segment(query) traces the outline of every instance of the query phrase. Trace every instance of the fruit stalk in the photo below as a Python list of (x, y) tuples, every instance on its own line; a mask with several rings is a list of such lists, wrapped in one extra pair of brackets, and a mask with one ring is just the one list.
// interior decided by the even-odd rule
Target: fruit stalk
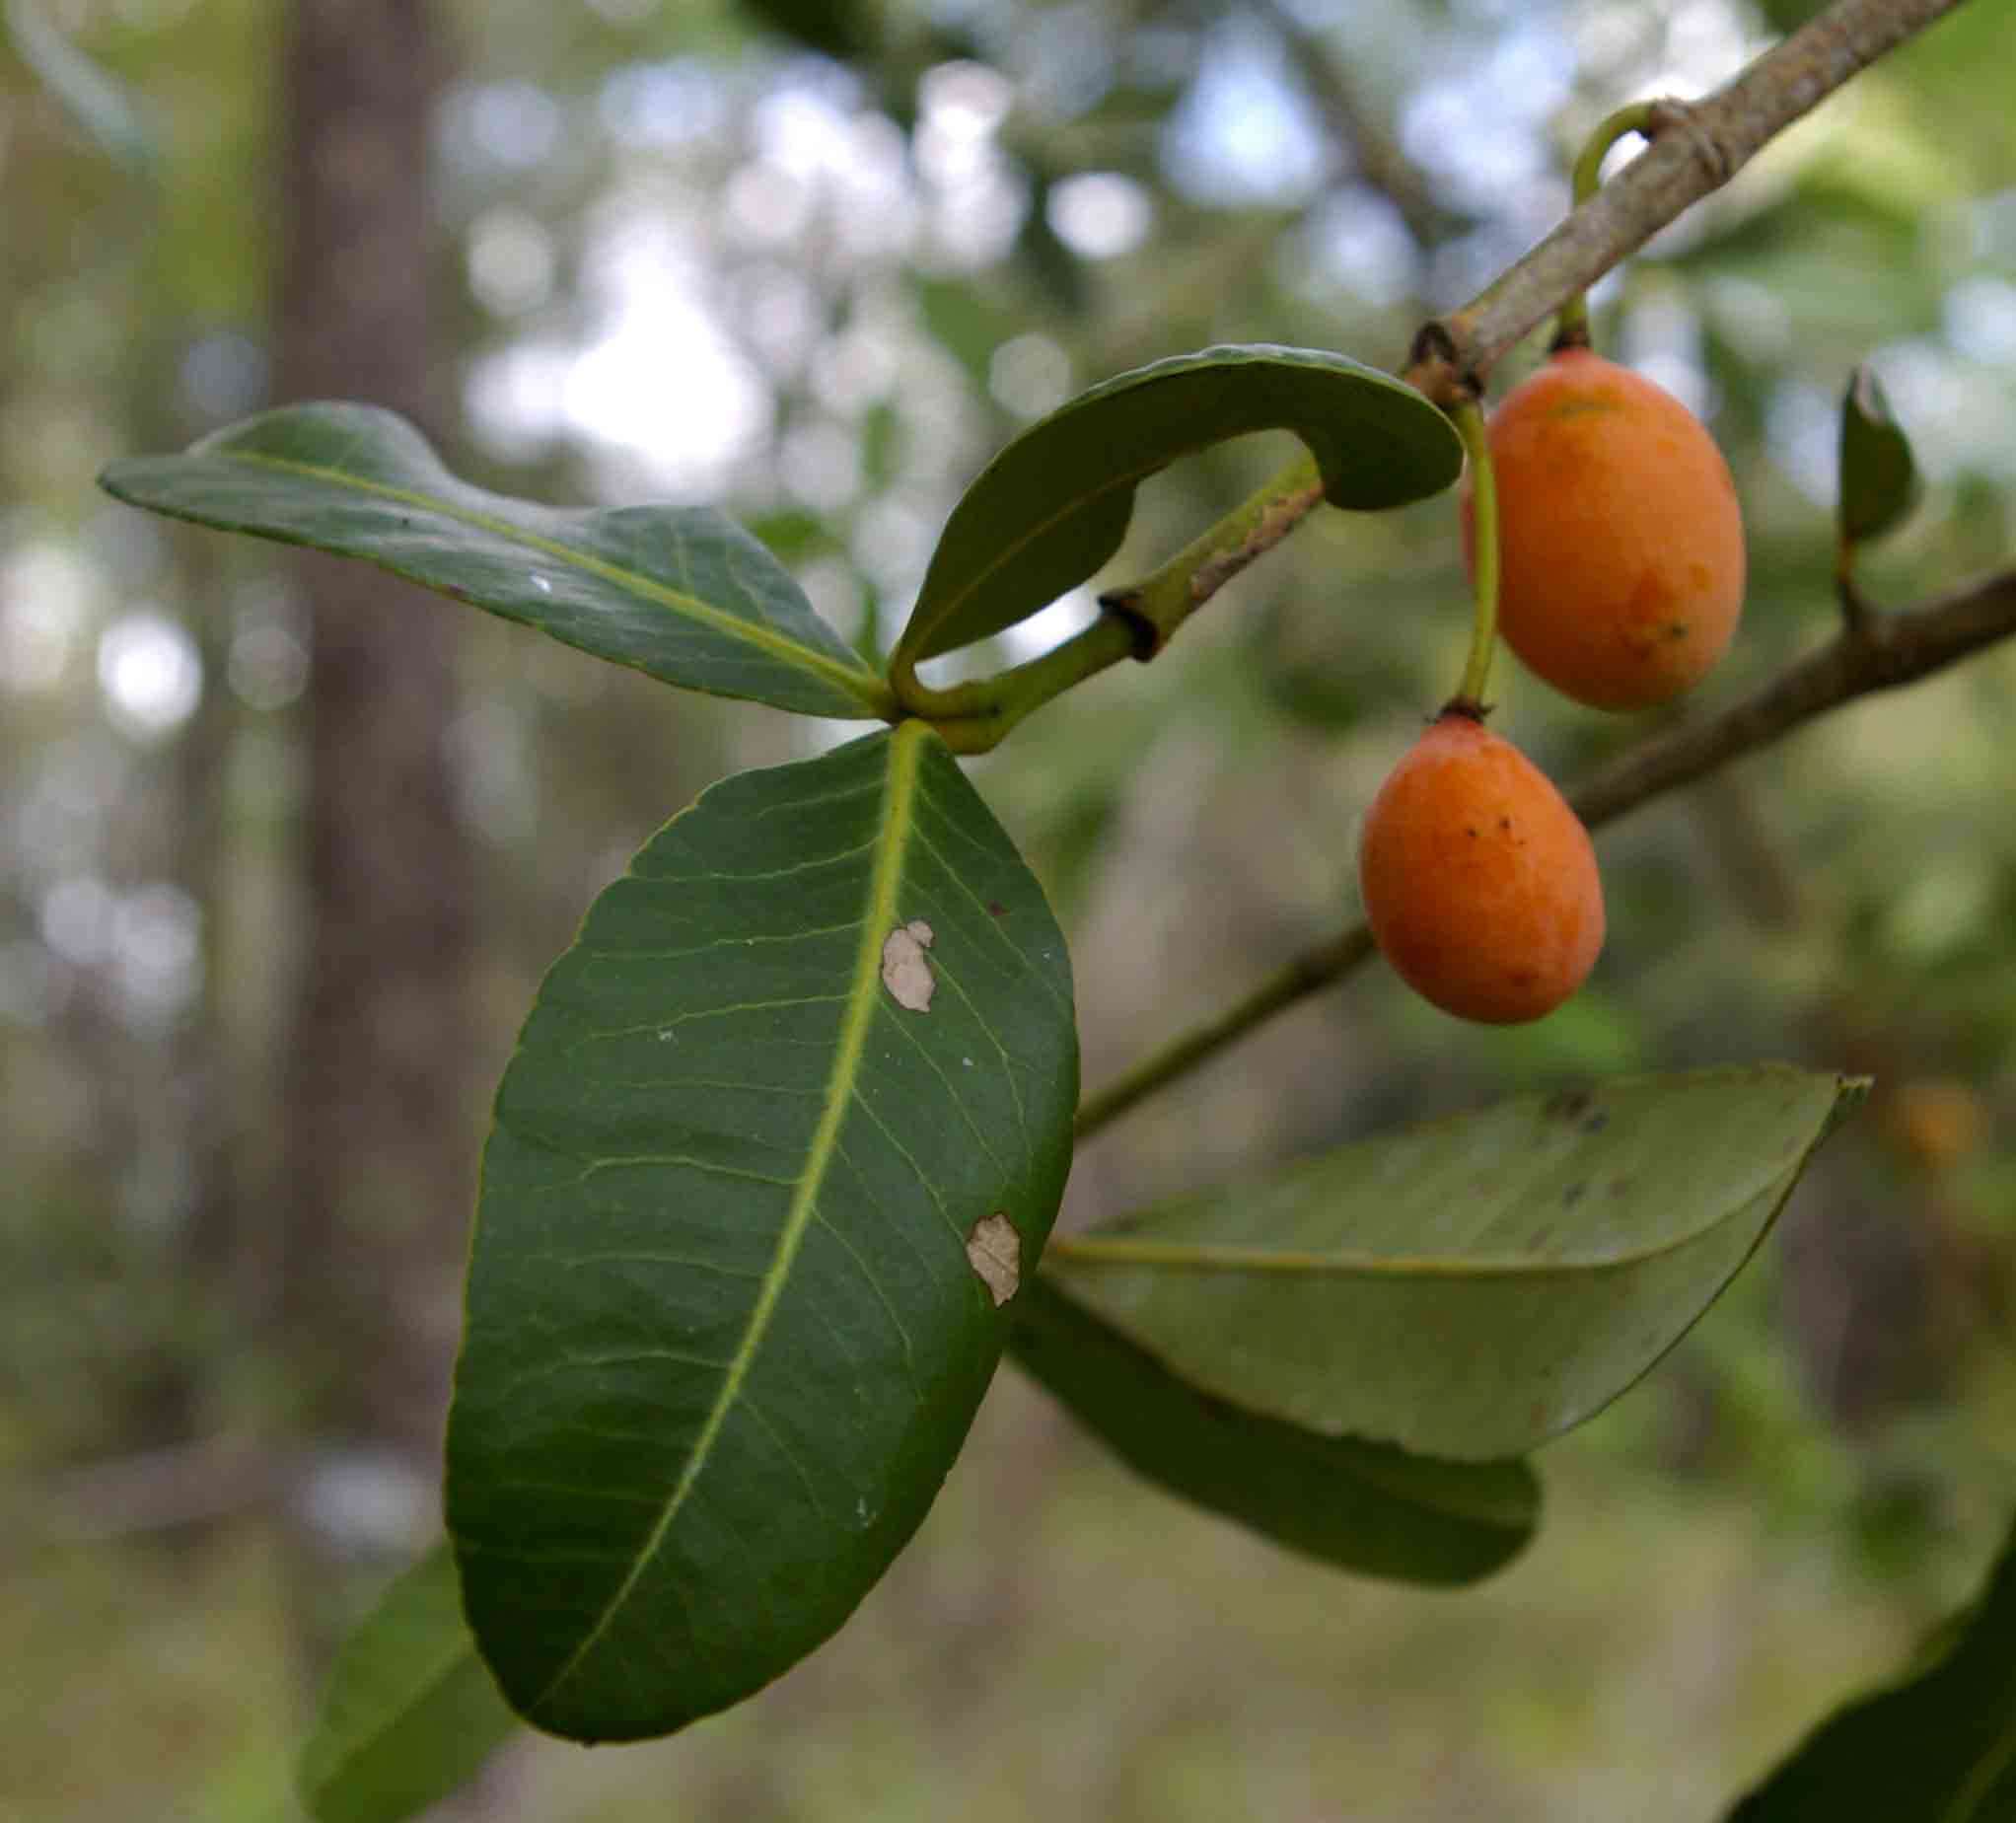
[[(1622, 754), (1567, 793), (1571, 807), (1592, 831), (1779, 740), (1806, 722), (1871, 693), (1908, 686), (2016, 634), (2016, 567), (1981, 576), (1918, 607), (1887, 615), (1867, 629), (1845, 632), (1713, 718), (1667, 727)], [(1378, 952), (1368, 927), (1362, 922), (1345, 927), (1277, 967), (1248, 994), (1178, 1037), (1083, 1098), (1075, 1127), (1077, 1140), (1087, 1140), (1158, 1091), (1199, 1067), (1277, 1015), (1347, 978)]]
[[(1656, 129), (1661, 109), (1673, 105), (1657, 102), (1639, 102), (1616, 110), (1601, 121), (1588, 138), (1572, 170), (1572, 203), (1577, 209), (1594, 198), (1601, 186), (1601, 168), (1611, 149), (1625, 135), (1636, 132), (1650, 141)], [(1591, 346), (1586, 291), (1578, 288), (1561, 305), (1550, 349)]]
[(1448, 706), (1480, 719), (1487, 711), (1484, 694), (1495, 649), (1500, 579), (1497, 493), (1493, 461), (1481, 408), (1474, 400), (1456, 408), (1452, 415), (1464, 443), (1472, 475), (1471, 505), (1474, 547), (1474, 616), (1472, 641), (1457, 694)]
[(1764, 145), (1864, 69), (1955, 9), (1962, 0), (1836, 0), (1836, 4), (1773, 46), (1714, 94), (1687, 106), (1681, 117), (1589, 204), (1570, 213), (1549, 236), (1459, 310), (1423, 326), (1404, 377), (1436, 402), (1451, 402), (1538, 325), (1558, 310), (1562, 297), (1602, 276), (1693, 203), (1727, 183)]

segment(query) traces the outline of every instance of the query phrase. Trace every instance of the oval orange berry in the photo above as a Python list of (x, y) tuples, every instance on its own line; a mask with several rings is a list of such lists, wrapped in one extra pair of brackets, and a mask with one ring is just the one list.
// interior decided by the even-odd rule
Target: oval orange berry
[[(1501, 580), (1498, 628), (1525, 666), (1572, 698), (1605, 709), (1637, 709), (1659, 703), (1691, 688), (1722, 657), (1736, 629), (1745, 591), (1745, 547), (1740, 509), (1725, 460), (1706, 430), (1682, 403), (1656, 384), (1582, 347), (1562, 350), (1504, 399), (1487, 423), (1499, 500)], [(1468, 495), (1463, 523), (1467, 552), (1471, 539)]]
[(1605, 910), (1593, 847), (1586, 829), (1547, 776), (1513, 746), (1465, 713), (1449, 709), (1431, 725), (1389, 775), (1367, 811), (1358, 854), (1366, 916), (1380, 948), (1403, 980), (1437, 1006), (1461, 1017), (1492, 1025), (1539, 1019), (1568, 998), (1586, 980), (1604, 943)]

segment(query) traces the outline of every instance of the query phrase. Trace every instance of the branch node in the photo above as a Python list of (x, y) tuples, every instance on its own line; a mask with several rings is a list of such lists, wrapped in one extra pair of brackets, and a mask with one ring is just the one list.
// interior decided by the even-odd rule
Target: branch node
[(1462, 345), (1460, 320), (1427, 320), (1415, 332), (1403, 378), (1446, 412), (1478, 400), (1482, 390), (1480, 377), (1466, 365)]
[(1698, 109), (1677, 98), (1666, 97), (1652, 102), (1643, 132), (1648, 141), (1679, 135), (1707, 176), (1712, 188), (1718, 188), (1730, 181), (1738, 167), (1738, 161), (1712, 131), (1702, 123)]
[(1121, 622), (1127, 629), (1131, 643), (1131, 657), (1137, 662), (1145, 664), (1157, 656), (1168, 641), (1154, 618), (1143, 611), (1138, 590), (1127, 589), (1109, 592), (1098, 597), (1098, 605), (1102, 612)]

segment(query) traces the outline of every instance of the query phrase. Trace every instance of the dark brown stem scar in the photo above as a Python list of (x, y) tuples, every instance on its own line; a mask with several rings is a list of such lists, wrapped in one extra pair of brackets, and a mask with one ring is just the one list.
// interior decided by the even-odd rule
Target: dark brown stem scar
[(1138, 593), (1130, 590), (1121, 590), (1099, 596), (1098, 601), (1102, 612), (1122, 621), (1128, 629), (1132, 647), (1131, 655), (1136, 662), (1147, 663), (1157, 655), (1165, 643), (1160, 629), (1153, 619), (1140, 610)]

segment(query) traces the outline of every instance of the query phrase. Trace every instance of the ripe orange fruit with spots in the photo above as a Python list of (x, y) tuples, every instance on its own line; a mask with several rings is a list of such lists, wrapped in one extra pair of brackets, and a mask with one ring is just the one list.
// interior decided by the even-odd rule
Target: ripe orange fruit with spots
[(1433, 723), (1390, 773), (1366, 813), (1359, 850), (1360, 879), (1367, 918), (1378, 945), (1402, 979), (1439, 1008), (1472, 1021), (1503, 1025), (1538, 1019), (1565, 1001), (1587, 979), (1605, 940), (1605, 911), (1593, 846), (1585, 827), (1543, 771), (1473, 716), (1452, 708)]
[[(1724, 655), (1736, 628), (1745, 593), (1745, 542), (1738, 501), (1726, 462), (1707, 431), (1680, 401), (1652, 382), (1582, 347), (1562, 350), (1502, 400), (1487, 425), (1499, 499), (1501, 578), (1498, 624), (1506, 642), (1528, 668), (1576, 701), (1611, 710), (1647, 708), (1692, 688)], [(1464, 515), (1466, 552), (1472, 544), (1468, 495)]]

